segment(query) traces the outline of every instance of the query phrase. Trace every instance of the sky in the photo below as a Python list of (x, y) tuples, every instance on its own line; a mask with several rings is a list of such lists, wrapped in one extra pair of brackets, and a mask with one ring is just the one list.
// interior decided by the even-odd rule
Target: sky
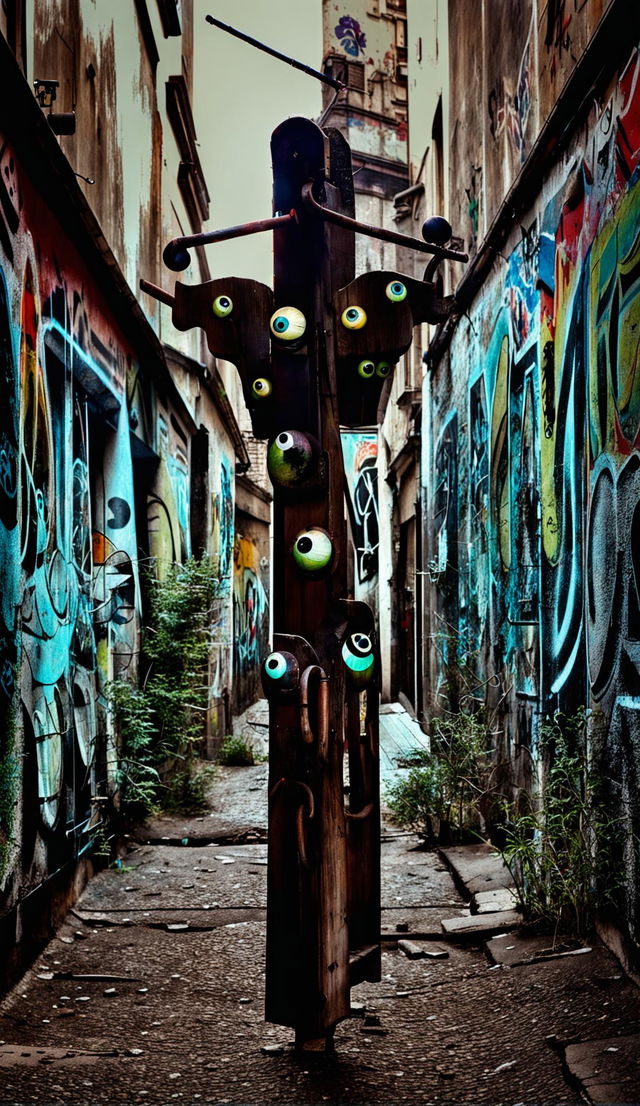
[[(272, 130), (285, 118), (298, 115), (316, 118), (321, 110), (321, 83), (204, 22), (208, 13), (318, 70), (322, 66), (322, 0), (194, 0), (194, 117), (201, 161), (211, 198), (210, 219), (206, 229), (215, 229), (272, 216), (272, 191), (269, 143)], [(234, 275), (272, 283), (272, 232), (206, 247), (212, 278)]]

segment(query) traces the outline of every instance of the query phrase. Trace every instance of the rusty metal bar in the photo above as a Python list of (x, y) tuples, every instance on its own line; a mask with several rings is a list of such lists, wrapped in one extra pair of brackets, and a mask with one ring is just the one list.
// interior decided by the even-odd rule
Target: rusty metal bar
[(160, 287), (144, 279), (140, 279), (139, 284), (140, 289), (152, 297), (170, 307), (174, 307), (174, 298), (171, 294)]
[(287, 213), (214, 231), (203, 232), (175, 238), (169, 241), (163, 250), (163, 259), (166, 266), (173, 271), (180, 271), (186, 268), (190, 262), (188, 252), (190, 248), (233, 239), (277, 228), (297, 219), (297, 213), (292, 209)]
[(448, 259), (463, 262), (469, 261), (468, 254), (429, 243), (421, 241), (410, 236), (382, 228), (363, 223), (325, 207), (316, 200), (312, 193), (313, 182), (308, 182), (302, 186), (302, 201), (307, 208), (322, 219), (364, 235), (399, 245), (424, 253), (432, 254), (441, 260)]
[(374, 807), (373, 802), (369, 802), (358, 812), (345, 811), (345, 816), (349, 821), (363, 820), (372, 814)]
[(346, 87), (345, 83), (318, 71), (288, 56), (245, 33), (207, 14), (205, 18), (208, 23), (232, 35), (266, 53), (315, 78), (339, 91)]

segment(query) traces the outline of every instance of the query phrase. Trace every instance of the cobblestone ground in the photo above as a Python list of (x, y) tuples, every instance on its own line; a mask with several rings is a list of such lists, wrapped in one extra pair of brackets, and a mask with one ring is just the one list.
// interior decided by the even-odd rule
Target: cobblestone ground
[[(385, 940), (382, 983), (360, 985), (351, 996), (367, 1010), (337, 1027), (335, 1057), (296, 1056), (290, 1048), (291, 1030), (263, 1022), (266, 867), (266, 845), (208, 843), (213, 819), (150, 827), (151, 839), (189, 839), (189, 845), (145, 844), (133, 846), (121, 869), (104, 870), (91, 882), (78, 906), (17, 989), (0, 1006), (0, 1103), (291, 1103), (386, 1104), (403, 1103), (560, 1104), (584, 1101), (563, 1067), (562, 1042), (638, 1033), (638, 993), (609, 954), (599, 946), (587, 955), (516, 968), (492, 967), (481, 948), (436, 942), (450, 953), (446, 960), (411, 960)], [(413, 930), (438, 930), (440, 918), (457, 914), (464, 905), (438, 856), (416, 850), (417, 839), (387, 831), (383, 840), (383, 927), (391, 935), (399, 922), (408, 921)], [(265, 769), (226, 770), (223, 786), (246, 796)], [(256, 807), (252, 823), (264, 816)]]

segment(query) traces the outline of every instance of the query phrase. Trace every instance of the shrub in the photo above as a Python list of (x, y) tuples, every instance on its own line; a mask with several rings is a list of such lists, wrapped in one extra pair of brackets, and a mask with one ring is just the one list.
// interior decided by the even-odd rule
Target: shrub
[(589, 760), (587, 749), (587, 713), (583, 708), (571, 717), (557, 713), (541, 725), (541, 750), (548, 764), (544, 785), (536, 803), (530, 798), (530, 811), (517, 816), (505, 828), (506, 841), (502, 853), (516, 884), (526, 915), (533, 921), (582, 936), (591, 930), (596, 913), (614, 905), (623, 881), (621, 825), (619, 819), (609, 812), (602, 796), (602, 781)]
[(253, 752), (242, 738), (231, 735), (226, 735), (220, 746), (217, 758), (219, 764), (227, 766), (251, 766), (255, 764), (255, 760)]

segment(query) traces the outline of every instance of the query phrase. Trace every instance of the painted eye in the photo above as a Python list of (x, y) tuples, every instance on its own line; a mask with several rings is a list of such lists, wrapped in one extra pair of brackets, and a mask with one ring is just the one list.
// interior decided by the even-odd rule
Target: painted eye
[(262, 681), (265, 692), (268, 696), (270, 691), (286, 691), (294, 689), (298, 685), (299, 667), (296, 657), (291, 653), (284, 651), (276, 651), (269, 654), (262, 665)]
[(355, 632), (348, 637), (342, 646), (342, 657), (352, 680), (360, 684), (367, 683), (374, 671), (375, 658), (371, 638), (363, 632)]
[(257, 378), (252, 385), (252, 393), (255, 398), (265, 398), (272, 394), (272, 384), (267, 378)]
[(344, 310), (341, 316), (341, 320), (345, 328), (354, 330), (363, 328), (367, 322), (367, 317), (366, 312), (362, 308), (355, 306), (350, 306)]
[(294, 487), (305, 480), (310, 474), (314, 463), (315, 451), (311, 441), (305, 434), (299, 431), (282, 431), (270, 444), (267, 453), (267, 466), (270, 478), (273, 484), (284, 487)]
[(374, 374), (376, 370), (376, 367), (373, 361), (366, 359), (359, 362), (357, 369), (359, 376), (366, 379), (370, 379)]
[(282, 341), (291, 342), (299, 340), (304, 334), (306, 327), (306, 319), (302, 312), (293, 307), (283, 307), (273, 314), (270, 321), (270, 328), (273, 335)]
[(388, 299), (394, 302), (401, 302), (407, 297), (407, 288), (401, 281), (392, 281), (386, 286), (385, 293)]
[(213, 302), (212, 308), (214, 315), (220, 318), (224, 318), (230, 315), (233, 309), (233, 303), (229, 296), (223, 295), (219, 295)]
[(333, 549), (330, 537), (324, 530), (316, 528), (303, 531), (297, 535), (293, 545), (293, 557), (297, 566), (306, 572), (319, 572), (326, 568), (332, 559)]
[(382, 361), (377, 364), (375, 371), (377, 376), (384, 379), (390, 375), (391, 371), (391, 366), (389, 362), (385, 361)]

